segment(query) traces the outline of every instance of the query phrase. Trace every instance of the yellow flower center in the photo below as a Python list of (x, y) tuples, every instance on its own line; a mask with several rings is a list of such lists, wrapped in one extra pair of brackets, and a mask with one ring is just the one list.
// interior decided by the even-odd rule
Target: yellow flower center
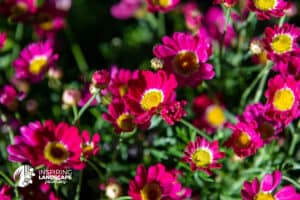
[(47, 63), (47, 57), (45, 56), (37, 56), (30, 61), (29, 70), (32, 74), (36, 75), (40, 73), (43, 69)]
[(146, 184), (140, 192), (141, 192), (141, 194), (142, 200), (160, 200), (162, 197), (162, 191), (160, 187), (157, 183), (148, 183), (150, 184)]
[(208, 108), (206, 112), (206, 119), (208, 123), (214, 127), (219, 127), (223, 125), (226, 119), (222, 108), (218, 105), (213, 105)]
[(52, 20), (48, 20), (50, 21), (46, 21), (39, 24), (40, 28), (47, 31), (51, 30), (54, 26), (54, 24)]
[(258, 130), (258, 131), (261, 135), (262, 139), (265, 140), (269, 138), (274, 135), (275, 129), (274, 131), (274, 127), (269, 123), (265, 122), (261, 124), (260, 124), (257, 130)]
[(59, 165), (66, 161), (69, 155), (68, 156), (68, 151), (66, 147), (63, 143), (59, 142), (49, 142), (46, 146), (44, 150), (44, 157), (49, 161), (54, 164)]
[(192, 155), (192, 160), (194, 164), (198, 167), (205, 167), (209, 166), (212, 162), (212, 156), (210, 151), (206, 149), (197, 149)]
[(94, 150), (94, 146), (93, 143), (87, 143), (89, 142), (82, 144), (82, 150), (83, 154), (85, 154), (93, 151)]
[(125, 96), (126, 92), (127, 94), (128, 89), (128, 85), (124, 84), (125, 85), (121, 85), (119, 88), (119, 92), (121, 97)]
[(293, 41), (292, 37), (288, 34), (280, 34), (276, 36), (275, 36), (272, 41), (271, 46), (274, 51), (278, 54), (281, 54), (286, 53), (292, 50), (292, 45)]
[(266, 65), (268, 60), (267, 56), (267, 52), (265, 50), (263, 51), (259, 54), (258, 55), (258, 59), (260, 64), (264, 66)]
[(285, 111), (289, 110), (293, 107), (295, 100), (294, 94), (292, 90), (289, 88), (284, 88), (275, 92), (273, 103), (273, 105), (277, 110), (281, 111)]
[(127, 113), (125, 113), (121, 114), (117, 119), (116, 122), (118, 126), (121, 130), (125, 132), (129, 132), (133, 130), (135, 127), (135, 123), (133, 122), (134, 118), (133, 116)]
[(276, 4), (277, 4), (277, 0), (254, 0), (254, 4), (257, 9), (264, 11), (273, 10), (271, 9), (275, 8)]
[(11, 8), (11, 13), (12, 11), (13, 15), (18, 16), (25, 14), (27, 12), (28, 8), (27, 4), (23, 2), (19, 2)]
[(141, 104), (142, 108), (146, 111), (150, 110), (157, 107), (162, 103), (164, 99), (164, 95), (162, 91), (158, 89), (149, 89), (151, 90), (147, 90), (142, 97), (140, 104)]
[(171, 1), (169, 0), (152, 0), (153, 4), (163, 7), (166, 7), (170, 5)]
[(240, 133), (236, 141), (236, 145), (240, 148), (246, 148), (250, 145), (251, 141), (251, 139), (249, 135), (247, 134), (249, 133), (243, 132), (241, 133)]
[(182, 51), (176, 55), (173, 61), (173, 65), (174, 69), (177, 73), (181, 75), (188, 76), (195, 72), (198, 68), (199, 66), (198, 59), (195, 53), (190, 51)]
[(254, 200), (275, 200), (275, 199), (272, 194), (268, 193), (263, 193), (262, 192), (258, 193), (255, 197)]

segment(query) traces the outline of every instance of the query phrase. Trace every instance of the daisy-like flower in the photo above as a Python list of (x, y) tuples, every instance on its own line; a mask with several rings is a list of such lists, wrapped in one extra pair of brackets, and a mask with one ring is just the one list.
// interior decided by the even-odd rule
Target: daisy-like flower
[(185, 18), (185, 23), (188, 28), (193, 31), (194, 31), (198, 30), (201, 25), (201, 21), (203, 16), (202, 15), (198, 8), (198, 6), (196, 2), (187, 2), (182, 8), (183, 13)]
[(11, 110), (15, 110), (17, 108), (18, 104), (18, 95), (16, 90), (13, 86), (9, 85), (2, 86), (4, 87), (0, 89), (0, 104), (4, 105), (5, 106), (9, 109)]
[(214, 0), (214, 2), (212, 3), (217, 4), (223, 4), (227, 7), (232, 7), (239, 1), (237, 0)]
[(268, 88), (265, 94), (267, 100), (266, 105), (265, 113), (264, 114), (267, 119), (273, 121), (280, 123), (286, 126), (294, 119), (299, 116), (299, 101), (300, 97), (299, 82), (295, 80), (293, 76), (288, 76), (284, 77), (280, 75), (278, 75), (268, 81)]
[(46, 38), (46, 39), (50, 38), (50, 39), (55, 37), (56, 33), (60, 30), (62, 30), (65, 26), (65, 21), (63, 17), (56, 16), (54, 17), (49, 17), (38, 22), (34, 24), (34, 28), (36, 33), (42, 38)]
[(175, 78), (172, 74), (168, 75), (165, 71), (161, 70), (157, 72), (145, 71), (144, 70), (139, 72), (139, 75), (137, 79), (130, 80), (128, 84), (128, 91), (124, 99), (126, 106), (128, 106), (129, 111), (136, 116), (135, 122), (139, 124), (148, 124), (152, 116), (160, 110), (162, 105), (167, 104), (174, 101), (175, 94), (175, 90), (177, 86), (177, 83)]
[(190, 166), (193, 171), (197, 170), (201, 170), (209, 175), (213, 174), (212, 173), (211, 169), (217, 169), (222, 167), (222, 164), (218, 163), (218, 160), (226, 156), (225, 155), (224, 153), (219, 151), (219, 148), (218, 141), (214, 141), (211, 143), (206, 140), (205, 139), (198, 136), (194, 142), (190, 142), (187, 146), (185, 150), (185, 154), (182, 160), (185, 162), (190, 163)]
[(174, 125), (174, 123), (181, 120), (182, 118), (182, 117), (186, 116), (187, 113), (186, 112), (184, 109), (184, 106), (188, 103), (185, 101), (175, 101), (168, 104), (164, 105), (162, 109), (160, 114), (162, 118), (166, 123), (170, 125)]
[(300, 38), (300, 29), (297, 27), (291, 24), (285, 23), (284, 25), (280, 27), (276, 24), (274, 28), (268, 27), (265, 30), (265, 37), (263, 41), (265, 46), (265, 48), (268, 53), (268, 57), (274, 61), (275, 62), (282, 61), (287, 63), (292, 52), (300, 52), (300, 48), (299, 47), (298, 42)]
[(68, 167), (79, 170), (83, 169), (85, 165), (80, 159), (82, 153), (81, 144), (81, 138), (79, 134), (79, 130), (75, 126), (71, 126), (63, 122), (56, 124), (50, 120), (46, 120), (43, 124), (38, 121), (29, 123), (28, 125), (20, 128), (21, 135), (15, 136), (14, 139), (14, 144), (8, 146), (7, 151), (8, 149), (9, 159), (10, 161), (21, 162), (29, 162), (31, 166), (35, 167), (41, 165), (45, 166), (48, 168), (58, 168), (62, 169)]
[(137, 166), (136, 174), (135, 179), (130, 181), (128, 194), (134, 200), (158, 200), (163, 199), (182, 200), (190, 197), (191, 193), (191, 190), (187, 188), (183, 188), (177, 179), (178, 179), (178, 171), (173, 170), (168, 172), (165, 168), (165, 166), (159, 163), (155, 165), (150, 166), (148, 170), (142, 165)]
[(37, 11), (37, 1), (35, 0), (5, 0), (0, 2), (0, 13), (1, 13), (6, 16), (8, 16), (11, 18), (10, 19), (18, 21), (25, 21)]
[(7, 35), (6, 32), (0, 32), (0, 50), (3, 48), (7, 39)]
[(113, 17), (117, 19), (122, 19), (120, 20), (128, 19), (135, 16), (138, 11), (142, 6), (142, 0), (121, 0), (121, 1), (116, 4), (115, 4), (110, 8), (110, 12)]
[(248, 9), (256, 13), (258, 19), (261, 20), (269, 20), (272, 16), (277, 18), (282, 16), (284, 15), (286, 10), (289, 9), (290, 5), (290, 4), (285, 1), (285, 0), (248, 0)]
[(153, 12), (164, 12), (164, 13), (172, 10), (179, 4), (180, 0), (146, 0), (147, 7), (148, 11)]
[(212, 99), (207, 96), (207, 95), (204, 94), (197, 97), (193, 100), (193, 112), (195, 113), (196, 117), (193, 123), (196, 126), (200, 129), (203, 129), (210, 134), (216, 131), (216, 129), (221, 128), (225, 125), (226, 121), (225, 110), (224, 106), (220, 104), (220, 100), (218, 99)]
[(231, 136), (226, 142), (226, 146), (233, 148), (234, 152), (240, 157), (245, 157), (250, 156), (256, 153), (257, 150), (263, 146), (263, 142), (261, 138), (259, 133), (256, 130), (256, 123), (251, 123), (239, 122), (239, 123), (233, 126), (229, 126), (229, 128), (231, 128), (233, 132)]
[(88, 131), (83, 131), (82, 134), (82, 141), (81, 145), (82, 151), (84, 157), (87, 158), (92, 155), (96, 155), (99, 151), (100, 149), (98, 145), (100, 141), (101, 138), (99, 134), (97, 133), (94, 134), (92, 138), (90, 138), (90, 135)]
[(45, 74), (49, 68), (53, 66), (55, 61), (58, 59), (58, 54), (54, 54), (53, 51), (51, 43), (49, 42), (41, 43), (43, 42), (36, 42), (38, 43), (33, 43), (29, 45), (21, 51), (19, 58), (16, 59), (13, 63), (13, 67), (15, 68), (16, 72), (16, 78), (20, 79), (24, 79), (30, 82), (34, 83), (39, 81), (42, 80)]
[(108, 107), (108, 113), (104, 113), (103, 115), (103, 119), (104, 119), (112, 124), (115, 128), (115, 132), (117, 133), (126, 132), (130, 132), (134, 130), (137, 127), (141, 129), (145, 129), (149, 127), (150, 125), (149, 121), (146, 123), (137, 125), (135, 122), (135, 117), (126, 107), (123, 101), (119, 100), (114, 100)]
[(239, 117), (239, 121), (247, 123), (251, 123), (255, 122), (256, 124), (256, 131), (260, 133), (261, 137), (265, 143), (269, 142), (277, 136), (282, 130), (282, 123), (277, 121), (271, 121), (265, 118), (264, 114), (265, 110), (265, 106), (260, 103), (255, 103), (257, 104), (249, 104), (246, 108), (242, 115), (242, 116)]
[(173, 34), (172, 38), (168, 36), (164, 36), (162, 40), (163, 44), (156, 45), (153, 50), (154, 55), (158, 58), (164, 60), (164, 69), (170, 73), (174, 73), (176, 77), (178, 83), (182, 86), (186, 86), (188, 85), (193, 87), (198, 85), (204, 80), (209, 80), (213, 78), (215, 74), (212, 65), (207, 62), (212, 53), (212, 47), (207, 38), (203, 36), (199, 35), (194, 35), (187, 33), (183, 33), (177, 32)]
[(260, 184), (259, 179), (255, 178), (252, 182), (248, 181), (244, 182), (244, 186), (242, 190), (241, 191), (241, 195), (243, 200), (298, 200), (300, 199), (300, 195), (292, 185), (286, 186), (280, 189), (276, 192), (274, 192), (281, 182), (282, 176), (281, 172), (278, 169), (271, 174), (265, 174)]

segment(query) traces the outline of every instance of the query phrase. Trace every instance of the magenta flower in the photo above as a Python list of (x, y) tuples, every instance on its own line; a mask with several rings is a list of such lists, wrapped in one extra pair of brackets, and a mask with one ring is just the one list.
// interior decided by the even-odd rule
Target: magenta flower
[(168, 124), (172, 126), (176, 122), (180, 121), (182, 118), (183, 117), (187, 115), (186, 111), (184, 110), (184, 106), (188, 103), (185, 101), (174, 101), (169, 104), (163, 105), (162, 109), (161, 110), (160, 114), (163, 120)]
[(38, 43), (34, 43), (30, 44), (25, 48), (21, 51), (19, 58), (16, 59), (13, 63), (13, 67), (15, 68), (16, 72), (16, 78), (20, 79), (24, 79), (30, 82), (35, 83), (42, 80), (43, 79), (45, 74), (49, 68), (53, 66), (55, 61), (58, 59), (58, 54), (54, 54), (53, 51), (52, 45), (48, 42), (43, 43), (41, 42), (36, 42)]
[(121, 0), (119, 3), (115, 4), (111, 7), (110, 12), (113, 17), (117, 19), (122, 19), (120, 20), (128, 19), (132, 17), (134, 17), (135, 14), (142, 6), (143, 1), (141, 0)]
[(177, 179), (178, 179), (178, 174), (179, 172), (175, 170), (169, 171), (166, 170), (164, 165), (158, 164), (150, 166), (148, 170), (142, 165), (137, 166), (136, 175), (134, 179), (130, 181), (128, 194), (134, 200), (155, 200), (166, 199), (179, 200), (183, 200), (191, 196), (191, 190), (188, 188), (184, 188)]
[(11, 18), (12, 20), (21, 21), (27, 21), (32, 15), (36, 13), (37, 9), (37, 1), (35, 0), (5, 0), (0, 2), (0, 13)]
[(231, 136), (226, 142), (226, 146), (232, 148), (233, 148), (234, 152), (240, 157), (247, 157), (252, 155), (256, 153), (257, 150), (263, 146), (263, 142), (261, 138), (259, 133), (256, 130), (256, 124), (254, 123), (249, 123), (239, 122), (239, 123), (233, 126), (229, 126), (229, 128), (231, 128), (233, 132)]
[(0, 50), (3, 48), (7, 39), (7, 35), (6, 32), (0, 32)]
[(293, 76), (288, 76), (284, 77), (280, 75), (278, 75), (268, 81), (268, 88), (265, 93), (265, 94), (267, 100), (266, 104), (265, 115), (266, 119), (280, 123), (286, 126), (293, 120), (299, 116), (299, 101), (300, 97), (299, 82), (295, 80)]
[(164, 12), (162, 13), (168, 12), (172, 10), (179, 4), (180, 0), (145, 0), (147, 5), (147, 9), (151, 12)]
[(14, 144), (8, 146), (7, 151), (8, 149), (9, 159), (10, 161), (21, 162), (28, 162), (34, 167), (41, 165), (45, 166), (48, 168), (60, 168), (60, 169), (68, 167), (79, 170), (83, 169), (85, 165), (80, 159), (82, 153), (81, 144), (81, 139), (77, 127), (68, 125), (67, 123), (61, 122), (58, 124), (54, 124), (54, 122), (50, 120), (46, 120), (43, 124), (38, 121), (29, 123), (27, 126), (22, 126), (20, 129), (21, 135), (15, 136), (14, 139)]
[(182, 11), (184, 15), (185, 19), (186, 26), (191, 30), (193, 31), (197, 31), (200, 27), (202, 23), (202, 21), (201, 23), (203, 17), (201, 13), (198, 8), (198, 6), (196, 2), (188, 2), (182, 7)]
[(172, 38), (168, 36), (164, 36), (162, 40), (164, 44), (159, 44), (154, 47), (153, 52), (156, 57), (164, 61), (164, 68), (166, 71), (175, 75), (178, 83), (182, 86), (186, 86), (188, 85), (194, 87), (200, 84), (204, 80), (209, 80), (213, 78), (215, 74), (212, 65), (207, 62), (212, 53), (212, 47), (207, 38), (203, 36), (199, 35), (194, 35), (187, 33), (183, 33), (177, 32), (173, 34)]
[(92, 138), (90, 138), (90, 136), (89, 132), (84, 130), (82, 133), (82, 140), (81, 144), (82, 152), (84, 157), (87, 158), (92, 155), (94, 155), (94, 156), (98, 153), (100, 149), (99, 146), (98, 146), (101, 139), (100, 135), (97, 133), (94, 134)]
[(284, 15), (286, 10), (289, 9), (290, 4), (288, 3), (284, 0), (247, 0), (247, 2), (249, 10), (250, 10), (256, 13), (258, 19), (261, 20), (268, 20), (272, 17), (280, 17)]
[(191, 168), (193, 171), (198, 170), (200, 170), (210, 175), (212, 174), (212, 169), (218, 169), (222, 167), (222, 164), (218, 163), (218, 160), (225, 157), (225, 153), (224, 152), (220, 152), (219, 149), (218, 141), (209, 142), (203, 138), (202, 138), (198, 136), (194, 142), (190, 142), (185, 149), (185, 154), (182, 160), (185, 162), (189, 163)]
[(248, 181), (244, 182), (244, 186), (242, 190), (241, 191), (241, 195), (243, 200), (299, 200), (300, 198), (300, 194), (297, 193), (295, 188), (291, 185), (283, 187), (284, 188), (279, 189), (276, 193), (274, 192), (281, 182), (282, 176), (281, 172), (278, 169), (271, 174), (265, 174), (260, 184), (258, 179), (256, 178), (251, 182)]

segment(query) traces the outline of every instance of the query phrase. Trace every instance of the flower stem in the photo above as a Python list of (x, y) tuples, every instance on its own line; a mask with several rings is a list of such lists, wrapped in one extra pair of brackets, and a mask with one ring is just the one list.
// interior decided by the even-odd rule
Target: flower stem
[(79, 200), (80, 198), (81, 187), (83, 175), (83, 171), (80, 171), (79, 176), (79, 180), (78, 184), (76, 188), (76, 195), (74, 199), (75, 200)]
[(279, 23), (280, 28), (284, 23), (286, 19), (286, 15), (284, 15), (280, 18)]
[(299, 135), (297, 133), (293, 132), (291, 133), (292, 135), (292, 140), (289, 150), (288, 155), (291, 156), (293, 155), (297, 142), (298, 144), (299, 139)]
[(259, 100), (260, 100), (263, 93), (264, 87), (270, 70), (270, 66), (269, 68), (267, 64), (266, 68), (268, 69), (264, 70), (263, 71), (262, 78), (261, 78), (257, 91), (255, 95), (254, 102), (255, 103), (259, 102)]
[(100, 180), (102, 178), (102, 174), (101, 173), (95, 164), (89, 160), (85, 160), (90, 167), (93, 168), (93, 169), (97, 174)]
[(76, 116), (75, 116), (73, 121), (72, 124), (75, 124), (85, 111), (90, 105), (96, 97), (100, 90), (98, 88), (96, 91), (90, 98), (87, 102), (80, 110)]
[(0, 171), (0, 176), (2, 176), (7, 183), (8, 184), (12, 186), (16, 186), (15, 185), (11, 179), (2, 171)]
[(166, 32), (165, 27), (165, 17), (163, 13), (159, 13), (158, 16), (158, 25), (159, 23), (158, 28), (158, 36), (160, 37), (164, 36)]
[(123, 196), (116, 199), (117, 200), (129, 200), (133, 199), (129, 196)]
[(300, 189), (300, 183), (299, 183), (296, 181), (286, 176), (282, 176), (282, 179), (287, 181), (291, 183), (292, 185), (293, 183), (293, 187), (294, 186), (299, 189)]
[(208, 135), (201, 131), (189, 122), (183, 119), (182, 118), (180, 122), (197, 133), (209, 141), (213, 141), (212, 140)]

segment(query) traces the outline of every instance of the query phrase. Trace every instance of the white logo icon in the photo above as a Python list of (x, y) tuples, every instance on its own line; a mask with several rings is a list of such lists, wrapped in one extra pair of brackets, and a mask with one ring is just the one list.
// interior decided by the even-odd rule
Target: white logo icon
[(34, 169), (29, 165), (23, 165), (19, 167), (15, 170), (15, 171), (13, 175), (13, 179), (15, 180), (17, 185), (20, 187), (25, 187), (32, 183), (32, 177), (35, 176), (34, 171)]

